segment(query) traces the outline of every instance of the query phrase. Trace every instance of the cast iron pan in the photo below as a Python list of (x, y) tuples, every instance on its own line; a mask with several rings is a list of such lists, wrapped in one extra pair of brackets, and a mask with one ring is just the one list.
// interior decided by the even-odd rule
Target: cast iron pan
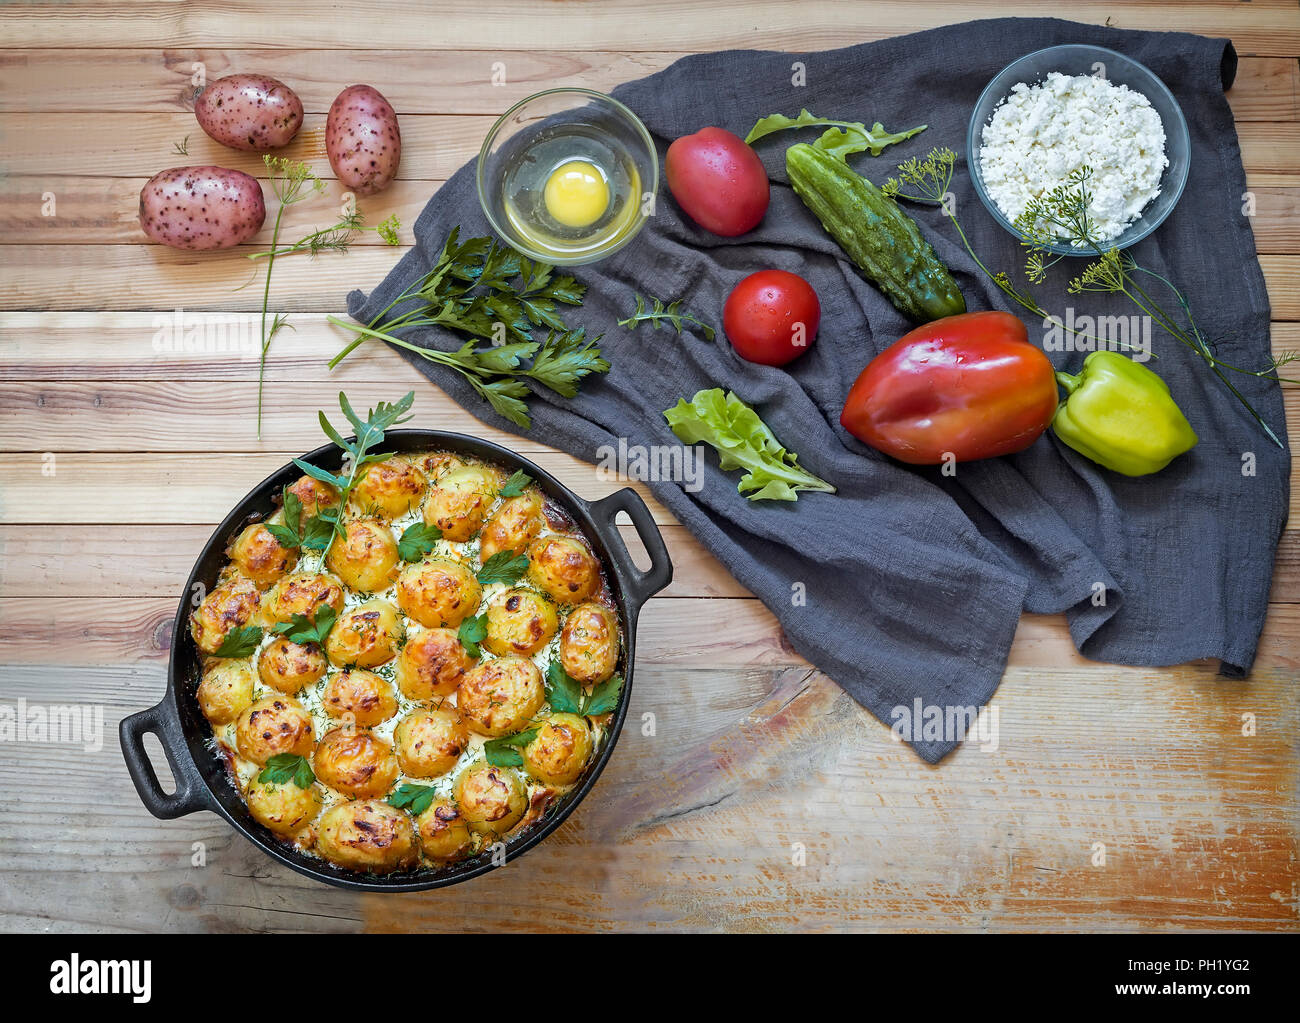
[[(185, 585), (174, 623), (166, 694), (158, 705), (121, 720), (120, 740), (129, 773), (146, 808), (158, 819), (171, 819), (206, 809), (222, 815), (236, 830), (276, 860), (309, 877), (338, 887), (381, 892), (420, 891), (462, 882), (494, 869), (489, 856), (483, 854), (450, 866), (380, 875), (352, 871), (297, 851), (255, 821), (233, 785), (221, 760), (205, 745), (212, 733), (198, 706), (194, 686), (200, 670), (198, 651), (190, 635), (188, 619), (196, 584), (211, 590), (225, 562), (228, 542), (250, 521), (259, 520), (275, 511), (274, 497), (302, 474), (292, 462), (263, 481), (234, 508), (210, 538)], [(660, 533), (640, 495), (628, 487), (592, 504), (584, 501), (535, 464), (497, 444), (461, 434), (422, 430), (391, 430), (378, 450), (397, 452), (444, 450), (476, 456), (512, 470), (521, 469), (535, 480), (549, 499), (573, 519), (602, 561), (618, 611), (624, 639), (623, 693), (603, 746), (582, 782), (521, 837), (507, 843), (507, 860), (518, 857), (555, 830), (589, 792), (611, 756), (626, 715), (633, 676), (637, 616), (644, 602), (671, 582), (672, 566)], [(634, 565), (614, 522), (619, 511), (627, 512), (651, 558), (651, 567), (643, 572)], [(155, 734), (163, 746), (177, 788), (171, 795), (164, 792), (141, 742), (145, 732)], [(305, 461), (337, 471), (341, 454), (335, 445), (325, 445), (304, 456)]]

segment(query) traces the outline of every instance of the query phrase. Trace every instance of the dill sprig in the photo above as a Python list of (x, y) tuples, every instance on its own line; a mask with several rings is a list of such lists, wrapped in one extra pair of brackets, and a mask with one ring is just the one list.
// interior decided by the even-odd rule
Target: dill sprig
[(266, 358), (273, 337), (284, 322), (277, 316), (269, 332), (267, 321), (271, 276), (277, 253), (282, 219), (286, 208), (323, 190), (324, 184), (305, 163), (267, 154), (262, 158), (269, 175), (269, 183), (280, 203), (273, 228), (271, 246), (268, 256), (261, 315), (261, 346), (259, 370), (257, 424), (257, 437), (261, 437), (261, 429)]
[(255, 260), (272, 256), (281, 257), (297, 252), (306, 251), (313, 257), (321, 251), (333, 251), (346, 252), (354, 241), (357, 234), (367, 230), (374, 230), (387, 245), (399, 245), (398, 231), (401, 225), (396, 215), (391, 216), (373, 228), (365, 228), (363, 215), (356, 211), (346, 214), (337, 224), (313, 232), (293, 243), (274, 250), (259, 251), (248, 255), (248, 259)]
[[(362, 214), (351, 210), (337, 223), (330, 227), (313, 232), (289, 245), (281, 247), (279, 241), (283, 215), (286, 208), (322, 192), (325, 184), (305, 163), (267, 154), (263, 157), (272, 190), (280, 202), (273, 227), (270, 249), (250, 254), (248, 258), (253, 261), (262, 258), (267, 260), (261, 316), (261, 344), (258, 387), (257, 436), (261, 436), (266, 359), (273, 338), (288, 323), (283, 314), (277, 314), (268, 328), (267, 322), (270, 285), (275, 259), (305, 250), (313, 257), (321, 251), (346, 252), (356, 233), (365, 229)], [(374, 229), (388, 245), (398, 245), (398, 219), (393, 214)]]
[[(1029, 292), (1016, 287), (1006, 272), (992, 270), (979, 258), (956, 216), (948, 197), (957, 157), (954, 151), (946, 147), (932, 149), (924, 158), (911, 158), (898, 165), (896, 178), (888, 178), (881, 187), (881, 191), (892, 198), (938, 206), (954, 227), (964, 247), (981, 272), (1010, 299), (1035, 316), (1052, 323), (1078, 337), (1096, 342), (1103, 340), (1093, 335), (1074, 330), (1066, 325), (1063, 318), (1045, 309)], [(1132, 347), (1122, 342), (1121, 347)], [(906, 185), (912, 191), (903, 191)]]
[(652, 307), (647, 308), (645, 299), (638, 293), (634, 293), (635, 309), (629, 317), (618, 321), (618, 325), (631, 328), (642, 322), (649, 322), (654, 330), (659, 330), (664, 321), (671, 324), (679, 335), (683, 332), (685, 323), (695, 324), (707, 340), (712, 341), (715, 337), (715, 329), (689, 312), (682, 310), (683, 300), (677, 300), (665, 306), (659, 298), (651, 296)]
[[(1278, 369), (1300, 358), (1300, 353), (1286, 352), (1271, 358), (1263, 370), (1250, 370), (1223, 362), (1197, 325), (1187, 298), (1168, 278), (1138, 264), (1127, 251), (1121, 252), (1097, 239), (1090, 214), (1089, 167), (1075, 170), (1062, 184), (1029, 202), (1014, 224), (1026, 251), (1025, 273), (1030, 283), (1041, 283), (1062, 255), (1052, 253), (1048, 246), (1065, 242), (1083, 254), (1090, 251), (1097, 258), (1066, 286), (1070, 295), (1088, 292), (1123, 294), (1166, 332), (1198, 355), (1278, 447), (1283, 443), (1223, 371), (1276, 380), (1283, 383), (1300, 383), (1278, 375)], [(1062, 319), (1047, 312), (1029, 293), (1016, 287), (1005, 272), (992, 272), (978, 257), (946, 200), (957, 157), (950, 148), (934, 149), (923, 159), (912, 158), (898, 166), (898, 177), (887, 180), (881, 190), (892, 197), (939, 205), (956, 229), (965, 249), (982, 272), (1007, 296), (1032, 313), (1067, 329)], [(1165, 286), (1173, 296), (1182, 320), (1161, 305), (1142, 285), (1141, 278), (1151, 278)], [(1092, 336), (1070, 331), (1083, 339)]]
[[(1128, 250), (1120, 251), (1096, 238), (1090, 214), (1090, 197), (1087, 184), (1092, 172), (1086, 166), (1075, 171), (1060, 186), (1031, 201), (1014, 224), (1028, 253), (1026, 271), (1032, 280), (1043, 281), (1049, 268), (1062, 257), (1048, 261), (1047, 245), (1064, 241), (1073, 247), (1096, 255), (1096, 259), (1066, 285), (1070, 294), (1094, 293), (1123, 294), (1167, 333), (1201, 358), (1276, 445), (1283, 447), (1283, 442), (1228, 377), (1227, 372), (1296, 385), (1300, 380), (1281, 376), (1278, 370), (1300, 357), (1300, 353), (1288, 352), (1269, 357), (1268, 364), (1258, 371), (1239, 367), (1218, 358), (1213, 343), (1206, 338), (1195, 319), (1188, 299), (1170, 279), (1137, 263)], [(1168, 310), (1141, 282), (1148, 278), (1163, 285), (1174, 299), (1177, 311)]]
[[(555, 276), (553, 266), (529, 259), (484, 237), (460, 241), (458, 228), (451, 231), (433, 268), (405, 289), (366, 325), (361, 327), (335, 316), (328, 321), (355, 331), (357, 335), (328, 364), (332, 369), (368, 339), (379, 339), (458, 372), (496, 412), (522, 429), (532, 426), (527, 403), (530, 380), (565, 397), (574, 397), (586, 375), (609, 371), (597, 345), (601, 337), (588, 338), (584, 328), (570, 329), (557, 309), (561, 305), (580, 306), (586, 287), (569, 276)], [(399, 332), (438, 326), (470, 336), (454, 352), (426, 348), (398, 336)], [(533, 341), (533, 330), (547, 329), (546, 341)]]

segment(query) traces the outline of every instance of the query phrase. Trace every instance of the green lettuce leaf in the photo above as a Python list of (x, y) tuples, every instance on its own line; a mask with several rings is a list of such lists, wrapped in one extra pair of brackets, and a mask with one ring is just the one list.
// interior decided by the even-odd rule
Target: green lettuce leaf
[(795, 454), (786, 450), (759, 416), (733, 393), (714, 388), (698, 391), (689, 403), (681, 398), (675, 407), (665, 411), (664, 416), (676, 436), (686, 444), (707, 443), (718, 451), (722, 470), (747, 469), (738, 485), (738, 491), (753, 500), (796, 501), (799, 491), (836, 492), (834, 487), (799, 466)]

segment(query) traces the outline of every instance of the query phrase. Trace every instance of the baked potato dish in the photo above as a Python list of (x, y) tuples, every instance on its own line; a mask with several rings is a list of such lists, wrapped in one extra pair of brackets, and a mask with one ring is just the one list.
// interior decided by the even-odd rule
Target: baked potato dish
[(464, 455), (433, 451), (380, 457), (342, 494), (308, 475), (283, 488), (276, 512), (235, 532), (217, 582), (192, 611), (188, 624), (203, 667), (190, 689), (212, 730), (212, 747), (252, 815), (275, 839), (348, 870), (370, 873), (443, 870), (466, 860), (491, 855), (535, 826), (590, 772), (622, 696), (623, 638), (605, 567), (575, 523), (528, 477)]

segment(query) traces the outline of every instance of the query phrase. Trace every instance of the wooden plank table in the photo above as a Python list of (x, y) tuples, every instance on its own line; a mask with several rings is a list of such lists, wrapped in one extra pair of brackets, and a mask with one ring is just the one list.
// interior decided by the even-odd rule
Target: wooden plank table
[[(1220, 682), (1211, 663), (1155, 671), (1089, 663), (1076, 653), (1060, 618), (1024, 617), (996, 703), (1001, 721), (997, 750), (967, 744), (938, 768), (928, 767), (786, 644), (772, 616), (652, 501), (677, 567), (674, 584), (645, 608), (629, 725), (597, 790), (548, 842), (495, 874), (450, 890), (406, 897), (359, 895), (316, 885), (274, 864), (210, 813), (162, 823), (145, 812), (128, 781), (115, 738), (118, 719), (159, 699), (178, 587), (215, 522), (267, 471), (320, 442), (314, 415), (343, 387), (359, 404), (417, 389), (417, 425), (470, 431), (513, 443), (591, 499), (617, 487), (567, 455), (484, 428), (382, 347), (369, 347), (331, 374), (323, 366), (342, 338), (323, 317), (342, 308), (345, 289), (377, 283), (398, 254), (363, 242), (345, 256), (285, 260), (276, 268), (272, 307), (296, 314), (272, 349), (263, 440), (253, 439), (257, 361), (236, 355), (158, 354), (152, 344), (158, 310), (257, 310), (244, 251), (194, 255), (145, 244), (134, 215), (142, 180), (179, 159), (171, 147), (189, 135), (189, 161), (257, 170), (259, 159), (216, 147), (193, 123), (191, 72), (267, 71), (291, 83), (305, 101), (309, 125), (288, 151), (324, 172), (323, 112), (343, 84), (370, 81), (399, 109), (405, 145), (400, 181), (366, 206), (372, 223), (395, 211), (408, 226), (438, 183), (473, 154), (492, 117), (526, 94), (561, 84), (602, 88), (657, 70), (686, 52), (743, 46), (806, 51), (997, 14), (1055, 14), (1060, 5), (981, 0), (942, 3), (752, 0), (699, 3), (390, 2), (370, 14), (319, 0), (269, 5), (243, 0), (211, 4), (125, 1), (0, 7), (0, 262), (4, 280), (0, 335), (0, 703), (80, 704), (103, 711), (103, 747), (0, 742), (0, 928), (9, 930), (790, 929), (1297, 929), (1300, 530), (1287, 531), (1256, 671), (1248, 682)], [(1274, 308), (1274, 347), (1300, 347), (1300, 17), (1295, 0), (1110, 3), (1082, 0), (1068, 9), (1080, 21), (1231, 36), (1243, 60), (1232, 101), (1258, 215), (1253, 222)], [(294, 209), (287, 233), (320, 220), (316, 205)], [(1300, 421), (1300, 391), (1288, 395), (1293, 444)], [(505, 65), (506, 85), (489, 85), (494, 63)]]

